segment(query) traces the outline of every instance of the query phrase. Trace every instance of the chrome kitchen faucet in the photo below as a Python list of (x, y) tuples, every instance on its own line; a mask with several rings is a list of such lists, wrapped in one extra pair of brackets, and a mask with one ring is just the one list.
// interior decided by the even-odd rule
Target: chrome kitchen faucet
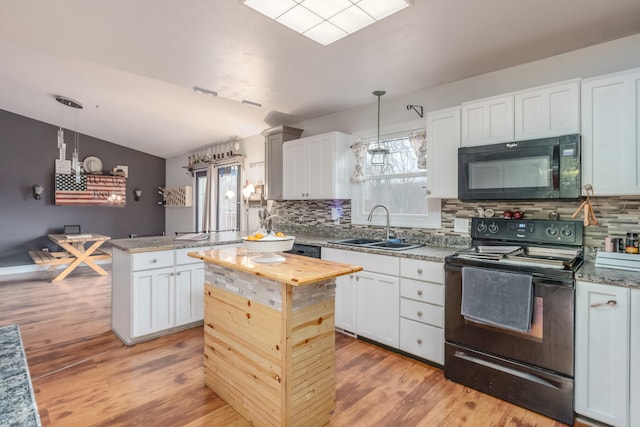
[(389, 209), (385, 206), (381, 204), (378, 204), (373, 207), (370, 212), (368, 216), (368, 221), (371, 222), (372, 220), (373, 214), (375, 210), (379, 207), (384, 209), (386, 212), (386, 236), (385, 241), (389, 241), (390, 237), (390, 222)]

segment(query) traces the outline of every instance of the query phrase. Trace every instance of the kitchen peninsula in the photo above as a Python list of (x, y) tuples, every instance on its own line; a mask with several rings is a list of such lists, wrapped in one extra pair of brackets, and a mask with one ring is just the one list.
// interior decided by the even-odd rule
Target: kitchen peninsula
[(284, 262), (275, 264), (255, 263), (243, 247), (188, 253), (192, 257), (203, 260), (205, 264), (205, 347), (205, 383), (254, 425), (282, 426), (287, 425), (326, 425), (335, 406), (335, 352), (334, 311), (335, 277), (361, 271), (361, 267), (287, 254)]

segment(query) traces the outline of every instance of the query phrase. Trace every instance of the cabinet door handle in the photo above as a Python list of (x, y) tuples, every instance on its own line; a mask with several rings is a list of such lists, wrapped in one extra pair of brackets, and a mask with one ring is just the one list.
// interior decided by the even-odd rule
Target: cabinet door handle
[(422, 344), (422, 339), (418, 338), (417, 340), (417, 344)]
[(589, 305), (593, 308), (595, 308), (603, 306), (610, 306), (612, 307), (617, 305), (617, 301), (613, 300), (610, 300), (605, 303), (596, 303)]
[(356, 276), (356, 281), (359, 281), (360, 279), (360, 278), (357, 274)]
[(420, 268), (418, 268), (417, 271), (418, 274), (422, 274), (423, 270)]
[(417, 293), (419, 296), (422, 296), (423, 293), (422, 290), (418, 290)]
[(418, 311), (417, 314), (418, 317), (421, 317), (422, 316), (422, 312), (420, 311)]

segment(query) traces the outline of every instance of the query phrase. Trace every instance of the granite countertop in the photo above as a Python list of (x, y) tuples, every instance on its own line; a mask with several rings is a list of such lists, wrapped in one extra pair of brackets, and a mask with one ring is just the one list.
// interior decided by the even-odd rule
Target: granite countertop
[[(107, 243), (113, 247), (129, 253), (135, 253), (155, 251), (205, 247), (226, 244), (240, 243), (247, 232), (232, 232), (212, 233), (208, 239), (198, 241), (178, 240), (171, 236), (127, 239), (114, 239)], [(455, 253), (458, 249), (446, 247), (427, 246), (401, 251), (356, 247), (330, 243), (333, 241), (341, 239), (341, 237), (334, 237), (307, 235), (295, 235), (297, 243), (320, 246), (330, 248), (399, 257), (442, 262), (446, 257)]]
[(108, 241), (108, 245), (129, 253), (135, 253), (190, 248), (194, 248), (226, 244), (241, 243), (241, 238), (247, 234), (243, 232), (229, 231), (230, 232), (211, 233), (208, 239), (195, 241), (189, 240), (176, 240), (176, 237), (167, 236), (134, 238), (130, 239), (116, 239)]
[(0, 397), (0, 426), (13, 426), (30, 427), (41, 426), (26, 358), (18, 326), (17, 324), (0, 327)]
[(594, 261), (585, 261), (584, 263), (576, 273), (576, 280), (588, 281), (591, 282), (624, 287), (640, 289), (640, 274), (636, 271), (632, 271), (610, 268), (596, 267)]
[(337, 277), (343, 275), (361, 271), (362, 267), (283, 253), (285, 261), (278, 263), (257, 263), (253, 261), (253, 257), (249, 256), (247, 250), (242, 247), (217, 250), (208, 250), (188, 253), (191, 257), (203, 260), (204, 262), (218, 265), (235, 270), (241, 271), (282, 283), (298, 286), (308, 285)]

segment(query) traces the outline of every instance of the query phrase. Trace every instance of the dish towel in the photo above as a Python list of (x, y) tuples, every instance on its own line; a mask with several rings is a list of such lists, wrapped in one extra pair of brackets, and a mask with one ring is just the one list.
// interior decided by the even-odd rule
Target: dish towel
[(472, 267), (462, 267), (462, 295), (461, 314), (467, 319), (515, 331), (526, 332), (530, 331), (533, 312), (533, 303), (534, 299), (532, 279), (530, 275), (505, 272)]

